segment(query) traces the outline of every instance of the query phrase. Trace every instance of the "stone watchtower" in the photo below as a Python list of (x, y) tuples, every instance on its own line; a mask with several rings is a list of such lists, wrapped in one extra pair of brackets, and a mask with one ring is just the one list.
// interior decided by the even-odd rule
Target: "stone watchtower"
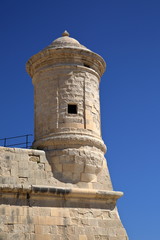
[(99, 87), (100, 78), (104, 72), (106, 65), (104, 60), (97, 54), (91, 51), (69, 36), (68, 32), (65, 31), (62, 36), (54, 41), (46, 48), (30, 58), (27, 64), (27, 71), (32, 78), (34, 89), (34, 103), (35, 137), (33, 148), (38, 150), (26, 150), (1, 148), (0, 153), (2, 156), (2, 168), (6, 159), (8, 170), (10, 174), (7, 178), (9, 182), (5, 182), (5, 170), (3, 176), (3, 180), (1, 188), (2, 195), (1, 202), (1, 212), (4, 216), (2, 227), (3, 231), (3, 235), (0, 234), (0, 239), (12, 239), (15, 235), (17, 239), (46, 240), (127, 240), (127, 234), (121, 223), (116, 207), (116, 200), (124, 194), (113, 191), (111, 182), (106, 162), (104, 156), (106, 148), (101, 137), (100, 116)]
[[(63, 36), (53, 41), (51, 45), (32, 57), (27, 64), (27, 70), (32, 78), (34, 89), (35, 138), (33, 145), (36, 148), (45, 150), (55, 178), (62, 182), (78, 184), (82, 187), (94, 189), (103, 189), (110, 190), (112, 189), (109, 175), (106, 171), (104, 155), (106, 148), (101, 138), (100, 119), (99, 84), (101, 76), (105, 70), (106, 65), (104, 61), (101, 57), (80, 44), (77, 40), (71, 38), (67, 32), (63, 32)], [(105, 167), (105, 172), (101, 169)]]

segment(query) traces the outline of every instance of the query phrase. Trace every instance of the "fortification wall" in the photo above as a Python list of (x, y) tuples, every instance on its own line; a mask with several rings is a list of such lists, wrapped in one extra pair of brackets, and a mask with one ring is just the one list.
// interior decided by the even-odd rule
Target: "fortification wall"
[(75, 184), (67, 183), (57, 180), (54, 176), (52, 169), (52, 165), (48, 162), (45, 151), (36, 150), (16, 149), (0, 147), (0, 240), (61, 240), (97, 240), (101, 239), (112, 240), (127, 240), (126, 233), (120, 221), (116, 207), (116, 200), (123, 194), (113, 191), (109, 179), (104, 181), (104, 173), (107, 169), (104, 163), (104, 167), (94, 180), (85, 182), (81, 180)]
[[(0, 184), (22, 185), (25, 187), (32, 185), (45, 185), (57, 187), (62, 187), (83, 188), (105, 190), (112, 190), (112, 187), (105, 158), (101, 155), (101, 171), (99, 173), (95, 174), (96, 169), (98, 168), (91, 163), (85, 164), (85, 160), (91, 158), (94, 160), (98, 158), (98, 154), (96, 157), (94, 147), (83, 146), (78, 150), (73, 148), (69, 148), (62, 150), (47, 150), (45, 152), (40, 150), (26, 149), (10, 148), (0, 147)], [(68, 182), (69, 177), (66, 173), (74, 174), (75, 178), (77, 173), (77, 178), (78, 180), (74, 183)], [(58, 176), (64, 174), (62, 181), (58, 180)], [(48, 159), (48, 155), (49, 157), (49, 162)]]
[[(126, 240), (126, 233), (121, 223), (117, 214), (116, 210), (104, 210), (85, 208), (69, 208), (41, 206), (20, 206), (0, 205), (0, 217), (1, 221), (0, 228), (0, 239), (3, 240), (66, 240)], [(47, 205), (46, 200), (43, 204)]]

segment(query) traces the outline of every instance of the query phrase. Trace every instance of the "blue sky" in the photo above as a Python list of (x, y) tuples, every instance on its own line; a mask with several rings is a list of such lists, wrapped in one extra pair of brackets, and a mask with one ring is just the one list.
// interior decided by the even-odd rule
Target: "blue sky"
[(82, 1), (64, 0), (59, 1), (51, 0), (20, 0), (12, 1), (0, 0), (0, 28), (1, 32), (0, 43), (0, 76), (1, 80), (0, 95), (1, 110), (0, 127), (0, 138), (7, 137), (29, 133), (33, 133), (33, 87), (30, 79), (25, 70), (25, 64), (30, 57), (48, 45), (66, 29), (70, 32), (71, 37), (75, 38), (82, 44), (102, 56), (107, 63), (107, 70), (101, 80), (101, 100), (102, 132), (103, 138), (109, 150), (106, 155), (113, 184), (115, 190), (124, 192), (124, 196), (118, 201), (118, 207), (121, 219), (128, 233), (130, 240), (144, 240), (159, 239), (160, 209), (159, 205), (160, 197), (159, 185), (160, 179), (160, 76), (160, 1), (152, 0), (145, 1), (117, 0)]

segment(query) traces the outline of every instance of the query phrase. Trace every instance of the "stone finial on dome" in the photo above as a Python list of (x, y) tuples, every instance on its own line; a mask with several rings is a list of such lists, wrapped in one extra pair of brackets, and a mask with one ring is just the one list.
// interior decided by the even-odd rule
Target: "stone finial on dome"
[(63, 38), (64, 36), (68, 36), (69, 38), (70, 33), (69, 35), (68, 31), (65, 30), (62, 34)]

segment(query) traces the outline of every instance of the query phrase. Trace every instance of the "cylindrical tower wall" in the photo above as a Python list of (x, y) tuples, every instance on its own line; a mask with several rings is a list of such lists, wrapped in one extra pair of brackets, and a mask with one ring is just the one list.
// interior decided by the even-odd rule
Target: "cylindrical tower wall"
[(44, 138), (65, 132), (71, 132), (89, 135), (100, 138), (101, 134), (100, 125), (100, 115), (99, 92), (99, 82), (98, 75), (92, 70), (85, 67), (72, 66), (68, 66), (54, 67), (53, 67), (44, 71), (39, 72), (33, 77), (34, 89), (34, 100), (35, 106), (34, 105), (35, 122), (35, 141)]

